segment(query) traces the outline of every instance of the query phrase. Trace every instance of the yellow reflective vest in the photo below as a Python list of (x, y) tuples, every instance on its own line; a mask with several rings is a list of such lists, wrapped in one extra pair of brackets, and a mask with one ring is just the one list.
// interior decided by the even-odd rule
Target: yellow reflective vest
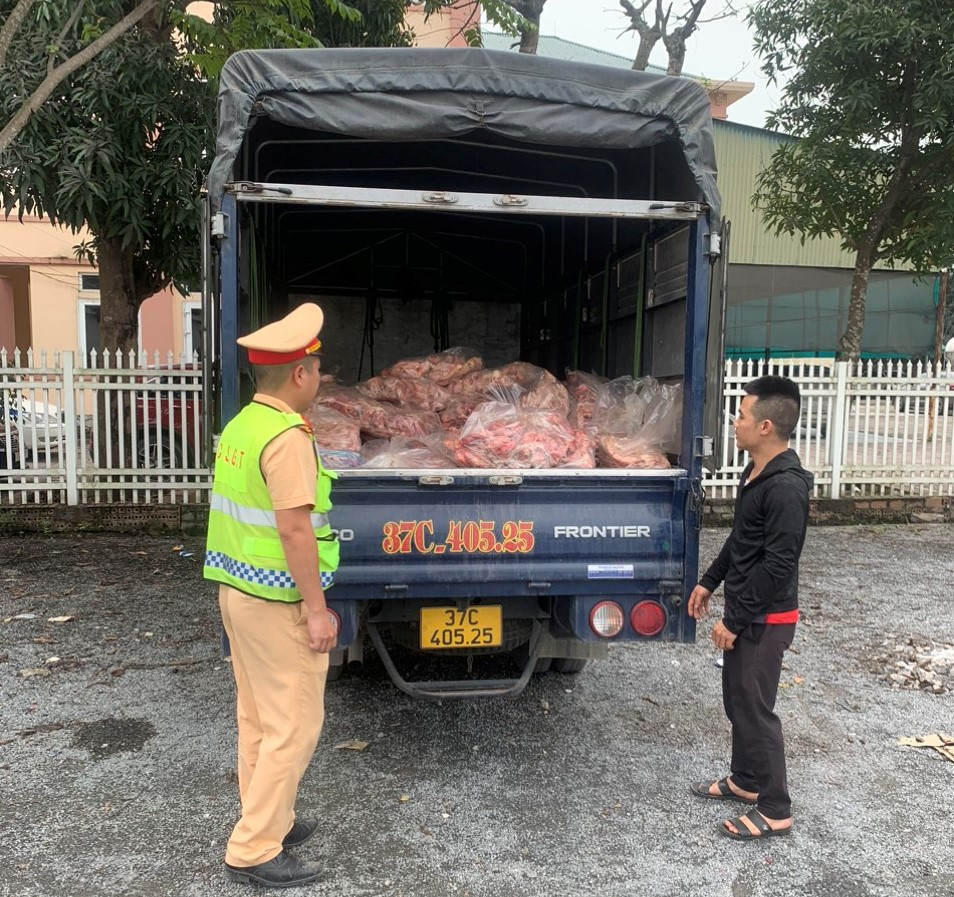
[[(221, 435), (216, 454), (204, 570), (205, 578), (229, 585), (247, 594), (270, 600), (298, 602), (301, 596), (288, 567), (277, 529), (275, 514), (260, 464), (263, 450), (280, 434), (296, 426), (309, 431), (300, 414), (283, 412), (254, 400), (226, 425)], [(326, 516), (332, 507), (330, 496), (335, 473), (324, 469), (316, 453), (318, 472), (314, 505), (311, 517), (317, 540), (321, 586), (329, 588), (339, 561), (339, 545)]]

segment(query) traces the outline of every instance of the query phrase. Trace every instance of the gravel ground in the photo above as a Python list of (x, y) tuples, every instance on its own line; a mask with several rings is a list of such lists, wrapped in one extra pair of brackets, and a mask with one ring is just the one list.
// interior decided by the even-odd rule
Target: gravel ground
[[(323, 813), (327, 829), (299, 852), (322, 862), (328, 877), (310, 888), (313, 894), (409, 897), (538, 897), (590, 895), (760, 895), (865, 897), (954, 894), (954, 765), (932, 750), (898, 746), (898, 737), (954, 731), (951, 664), (954, 624), (949, 591), (954, 578), (954, 526), (812, 528), (803, 561), (802, 602), (805, 617), (786, 663), (779, 703), (787, 734), (795, 829), (790, 837), (740, 845), (718, 837), (715, 825), (738, 805), (705, 802), (688, 794), (689, 781), (725, 772), (728, 739), (707, 625), (696, 645), (647, 645), (618, 650), (577, 676), (540, 676), (518, 700), (480, 703), (417, 703), (392, 688), (377, 661), (329, 687), (325, 734), (303, 784), (300, 807)], [(100, 536), (0, 540), (0, 894), (20, 897), (176, 895), (182, 897), (255, 893), (222, 877), (223, 844), (236, 813), (232, 674), (220, 660), (214, 593), (201, 580), (197, 540), (180, 548), (168, 540)], [(704, 558), (714, 556), (726, 532), (704, 532)], [(334, 748), (351, 738), (371, 742), (362, 752)]]

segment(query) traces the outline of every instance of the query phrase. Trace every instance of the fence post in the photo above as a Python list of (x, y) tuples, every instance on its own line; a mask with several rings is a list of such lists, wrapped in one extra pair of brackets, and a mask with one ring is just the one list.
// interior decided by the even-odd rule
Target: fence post
[(72, 351), (66, 351), (61, 354), (62, 365), (63, 415), (64, 427), (67, 504), (71, 506), (78, 506), (78, 477), (77, 422), (74, 369), (74, 356)]
[(838, 360), (835, 364), (836, 388), (833, 406), (833, 419), (829, 439), (829, 459), (831, 466), (831, 491), (830, 498), (837, 499), (841, 497), (841, 482), (845, 440), (847, 412), (847, 381), (850, 362)]

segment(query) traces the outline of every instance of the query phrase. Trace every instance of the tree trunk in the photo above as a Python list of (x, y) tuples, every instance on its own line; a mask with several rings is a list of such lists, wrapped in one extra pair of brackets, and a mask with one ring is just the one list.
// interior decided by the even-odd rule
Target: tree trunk
[(666, 45), (668, 53), (668, 59), (667, 74), (673, 76), (681, 75), (684, 66), (686, 50), (684, 41), (667, 41)]
[(534, 23), (535, 27), (532, 29), (526, 29), (521, 31), (521, 38), (519, 52), (534, 55), (537, 53), (539, 41), (539, 15)]
[(856, 255), (855, 268), (852, 276), (847, 325), (839, 341), (838, 360), (856, 361), (860, 356), (865, 317), (866, 294), (870, 277), (876, 254), (876, 245), (867, 241), (860, 246)]
[(644, 71), (647, 69), (652, 52), (656, 44), (660, 38), (659, 34), (654, 33), (652, 34), (641, 34), (637, 51), (632, 68), (635, 71)]
[[(134, 248), (121, 248), (119, 241), (100, 239), (97, 246), (97, 259), (100, 282), (100, 350), (103, 354), (98, 366), (109, 368), (129, 368), (129, 352), (138, 348), (138, 301), (133, 270)], [(97, 410), (98, 444), (97, 465), (102, 468), (129, 467), (134, 463), (129, 422), (130, 404), (127, 393), (120, 392), (108, 402), (104, 399)], [(107, 364), (105, 351), (109, 352)], [(123, 356), (117, 360), (117, 352)]]
[(134, 247), (122, 248), (119, 241), (100, 239), (97, 246), (97, 258), (100, 281), (100, 337), (101, 349), (113, 352), (119, 349), (125, 354), (138, 348), (138, 316), (139, 300), (133, 271)]
[(522, 29), (520, 33), (521, 38), (519, 52), (529, 54), (536, 54), (539, 42), (539, 35), (540, 19), (546, 0), (510, 0), (509, 6), (534, 26), (530, 29)]

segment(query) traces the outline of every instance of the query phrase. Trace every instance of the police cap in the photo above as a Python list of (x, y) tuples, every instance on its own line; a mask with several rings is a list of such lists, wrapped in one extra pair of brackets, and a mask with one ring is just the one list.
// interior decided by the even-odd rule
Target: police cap
[(265, 326), (237, 340), (238, 344), (247, 349), (249, 362), (254, 365), (276, 365), (290, 363), (319, 352), (322, 343), (316, 338), (323, 325), (323, 312), (317, 304), (308, 302), (300, 305), (280, 320)]

